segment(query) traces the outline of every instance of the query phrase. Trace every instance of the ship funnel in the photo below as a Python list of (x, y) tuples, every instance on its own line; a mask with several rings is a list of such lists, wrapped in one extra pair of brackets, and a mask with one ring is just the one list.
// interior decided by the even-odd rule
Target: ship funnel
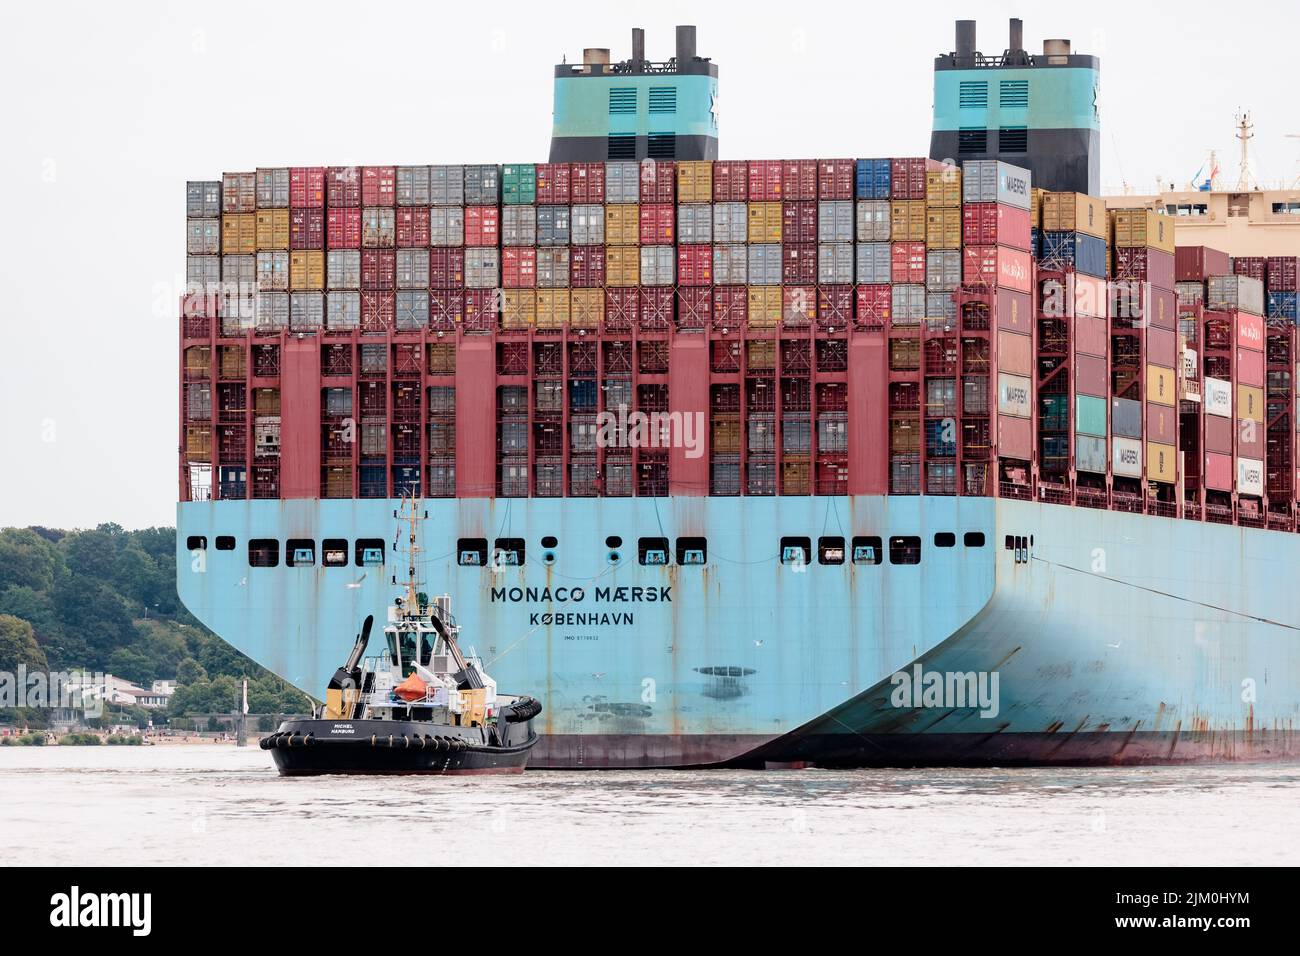
[(956, 25), (956, 43), (955, 48), (957, 61), (968, 61), (973, 58), (976, 47), (976, 20), (957, 20)]
[(634, 72), (642, 72), (645, 59), (645, 31), (641, 28), (632, 28), (632, 67)]
[(1049, 64), (1063, 64), (1067, 62), (1071, 52), (1071, 41), (1067, 39), (1045, 39), (1043, 45), (1043, 53)]
[(603, 69), (593, 70), (593, 67), (600, 68), (607, 67), (610, 63), (610, 50), (606, 48), (584, 48), (583, 55), (583, 62), (584, 72), (607, 72)]
[(1011, 18), (1009, 22), (1009, 41), (1008, 48), (1010, 52), (1018, 52), (1023, 50), (1023, 21), (1019, 18)]
[(692, 25), (677, 25), (676, 30), (676, 57), (679, 70), (684, 65), (690, 63), (696, 56), (696, 27)]

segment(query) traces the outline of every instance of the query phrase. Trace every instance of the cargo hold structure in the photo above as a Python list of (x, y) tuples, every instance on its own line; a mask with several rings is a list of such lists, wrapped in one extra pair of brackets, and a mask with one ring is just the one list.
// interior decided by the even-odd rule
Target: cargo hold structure
[[(1267, 572), (1297, 560), (1293, 322), (1265, 318), (1272, 297), (1294, 302), (1295, 260), (1260, 266), (1175, 248), (1173, 218), (1144, 210), (1108, 212), (1095, 194), (1035, 188), (1029, 168), (989, 158), (951, 164), (916, 156), (771, 160), (589, 159), (532, 164), (262, 168), (189, 184), (186, 215), (189, 291), (181, 303), (178, 591), (190, 611), (242, 651), (306, 690), (326, 683), (360, 619), (389, 603), (395, 566), (390, 516), (411, 495), (427, 508), (424, 580), (454, 598), (459, 622), (501, 683), (543, 702), (534, 767), (1124, 763), (1296, 757), (1297, 661), (1285, 644), (1300, 616), (1294, 595)], [(928, 672), (998, 682), (994, 700), (899, 699), (900, 680)], [(1245, 702), (1242, 680), (1261, 685)]]

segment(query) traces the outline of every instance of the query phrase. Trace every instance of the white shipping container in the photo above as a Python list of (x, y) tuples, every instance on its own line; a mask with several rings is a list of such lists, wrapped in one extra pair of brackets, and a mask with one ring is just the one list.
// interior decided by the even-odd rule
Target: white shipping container
[(398, 289), (427, 289), (429, 285), (429, 251), (422, 248), (403, 248), (397, 250), (395, 259), (396, 271), (396, 283)]
[(465, 253), (465, 284), (468, 289), (488, 289), (500, 287), (500, 269), (499, 250), (492, 247), (468, 247)]
[(496, 165), (481, 164), (464, 166), (464, 205), (497, 205), (500, 198), (500, 179), (499, 170)]
[(745, 245), (737, 243), (714, 245), (713, 252), (713, 282), (718, 285), (745, 285), (748, 281), (748, 251)]
[(1142, 443), (1140, 439), (1120, 437), (1112, 437), (1112, 453), (1111, 470), (1116, 475), (1138, 478), (1142, 476), (1143, 465), (1142, 452)]
[[(640, 285), (645, 286), (669, 286), (675, 283), (676, 250), (674, 246), (657, 245), (640, 247)], [(777, 246), (778, 253), (781, 248)]]
[(929, 292), (951, 292), (960, 284), (962, 271), (961, 252), (957, 250), (931, 250), (926, 252), (926, 287)]
[[(356, 290), (360, 288), (361, 274), (361, 251), (354, 249), (345, 249), (341, 250), (328, 250), (326, 262), (326, 284), (328, 290)], [(289, 253), (279, 253), (287, 257)]]
[(392, 248), (395, 244), (395, 209), (391, 207), (367, 207), (362, 210), (361, 222), (362, 226), (362, 248)]
[(295, 331), (314, 331), (319, 329), (323, 326), (324, 318), (324, 294), (320, 292), (292, 292), (290, 296), (290, 328)]
[(897, 324), (917, 324), (925, 317), (926, 297), (924, 284), (894, 284), (891, 289), (891, 301), (892, 323)]
[(434, 247), (458, 247), (464, 245), (464, 208), (459, 206), (442, 206), (430, 208), (430, 245)]
[(257, 295), (255, 301), (255, 312), (252, 323), (258, 330), (277, 331), (289, 327), (290, 303), (288, 293), (264, 292)]
[(256, 254), (256, 280), (259, 291), (287, 291), (289, 278), (289, 251), (264, 251)]
[(1262, 282), (1258, 279), (1243, 275), (1209, 276), (1207, 283), (1206, 306), (1212, 310), (1236, 310), (1262, 316), (1264, 312), (1264, 287)]
[(848, 285), (853, 283), (854, 257), (854, 250), (851, 242), (831, 242), (818, 244), (818, 282), (823, 285)]
[(868, 242), (856, 244), (856, 276), (858, 284), (887, 284), (891, 282), (891, 244), (887, 242)]
[(222, 257), (222, 279), (223, 287), (228, 288), (251, 289), (256, 284), (256, 255), (230, 255)]
[(998, 410), (1000, 414), (1012, 415), (1020, 417), (1029, 417), (1031, 413), (1031, 384), (1029, 378), (999, 371), (998, 380)]
[(970, 203), (997, 202), (1028, 211), (1031, 207), (1031, 175), (1028, 170), (995, 160), (971, 160), (963, 163), (962, 188), (963, 202)]
[(430, 203), (437, 206), (463, 206), (465, 202), (465, 174), (464, 167), (460, 165), (436, 165), (430, 167)]
[(396, 204), (401, 206), (430, 205), (430, 166), (397, 166), (396, 171)]
[(748, 240), (748, 208), (745, 202), (726, 202), (713, 204), (713, 234), (715, 243), (742, 243)]
[(1233, 403), (1231, 383), (1215, 378), (1205, 377), (1203, 390), (1206, 413), (1232, 418), (1232, 407)]
[(187, 220), (187, 255), (215, 255), (220, 253), (220, 220), (216, 218), (196, 218)]
[(818, 242), (823, 243), (851, 243), (854, 238), (854, 203), (850, 200), (845, 201), (823, 201), (818, 203)]
[(395, 304), (395, 327), (400, 331), (418, 331), (428, 326), (429, 316), (429, 297), (427, 291), (404, 290), (396, 293)]
[(199, 285), (215, 287), (220, 283), (221, 275), (221, 257), (216, 255), (206, 256), (199, 256), (189, 255), (186, 262), (186, 281), (191, 286)]
[(755, 244), (748, 246), (748, 280), (751, 285), (773, 286), (782, 285), (782, 245), (775, 243)]
[(508, 205), (502, 209), (502, 245), (507, 246), (519, 246), (523, 247), (536, 245), (537, 233), (536, 208), (531, 205)]
[(1239, 494), (1255, 496), (1262, 496), (1264, 484), (1264, 462), (1255, 459), (1239, 458), (1237, 462), (1238, 467), (1237, 476), (1237, 490)]
[(577, 204), (572, 207), (571, 218), (571, 236), (573, 245), (603, 245), (605, 240), (604, 223), (604, 206), (599, 204)]
[(713, 206), (708, 203), (691, 203), (678, 206), (678, 242), (684, 244), (706, 244), (712, 242), (713, 228)]
[(358, 328), (360, 323), (360, 293), (355, 291), (333, 292), (327, 296), (327, 314), (326, 327), (331, 330), (352, 330)]
[(874, 199), (870, 200), (859, 200), (856, 204), (856, 238), (859, 243), (872, 242), (888, 242), (891, 238), (891, 212), (889, 200)]
[(640, 165), (634, 161), (610, 161), (606, 163), (605, 198), (606, 204), (625, 203), (635, 203), (639, 202), (640, 182)]

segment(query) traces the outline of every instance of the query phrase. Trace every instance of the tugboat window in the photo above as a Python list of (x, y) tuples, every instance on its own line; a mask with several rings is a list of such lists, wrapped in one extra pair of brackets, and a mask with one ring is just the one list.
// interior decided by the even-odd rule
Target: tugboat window
[(557, 538), (553, 536), (546, 536), (541, 539), (542, 548), (552, 549), (558, 546)]
[(895, 536), (890, 538), (889, 547), (891, 564), (902, 565), (915, 565), (920, 563), (921, 553), (921, 539), (917, 536)]
[(790, 536), (780, 538), (780, 559), (782, 564), (807, 566), (811, 561), (811, 540), (807, 537)]
[(963, 537), (963, 544), (967, 547), (985, 547), (985, 536), (983, 532), (966, 532)]
[(622, 537), (615, 535), (610, 535), (605, 540), (606, 547), (612, 549), (616, 549), (622, 546)]
[(498, 538), (495, 542), (493, 555), (494, 565), (499, 566), (520, 566), (524, 564), (525, 558), (525, 543), (523, 538)]
[(355, 544), (355, 564), (360, 567), (382, 566), (385, 562), (384, 557), (384, 543), (382, 539), (358, 539)]
[(643, 565), (668, 565), (669, 543), (666, 537), (645, 537), (638, 539), (638, 553), (639, 563)]
[(703, 565), (707, 563), (707, 540), (702, 537), (678, 537), (676, 544), (676, 560), (679, 565)]
[(231, 551), (235, 550), (235, 537), (227, 535), (217, 536), (215, 541), (216, 549), (220, 551)]
[(249, 564), (253, 567), (276, 567), (279, 563), (279, 542), (275, 539), (252, 539), (249, 543)]
[(882, 539), (877, 536), (855, 536), (852, 540), (852, 559), (854, 564), (879, 565), (883, 560), (883, 554)]
[(309, 567), (315, 565), (315, 542), (310, 539), (289, 539), (286, 543), (286, 564), (290, 567)]
[(820, 564), (827, 565), (842, 565), (845, 560), (845, 541), (843, 537), (831, 536), (823, 536), (818, 539), (818, 559)]
[(207, 546), (207, 540), (206, 536), (191, 535), (186, 538), (186, 547), (188, 551), (202, 550), (206, 550)]
[(346, 539), (324, 539), (322, 543), (322, 565), (326, 567), (345, 567), (348, 563), (348, 545)]
[(486, 538), (460, 538), (457, 543), (457, 549), (458, 563), (462, 566), (483, 566), (487, 564), (487, 555), (488, 547)]
[(956, 542), (955, 534), (951, 532), (940, 532), (935, 534), (934, 539), (935, 546), (941, 548), (947, 548), (954, 547)]

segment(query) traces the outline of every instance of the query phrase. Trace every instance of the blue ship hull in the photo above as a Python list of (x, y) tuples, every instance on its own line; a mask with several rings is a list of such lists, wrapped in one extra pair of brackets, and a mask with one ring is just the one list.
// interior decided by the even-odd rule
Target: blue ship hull
[[(429, 594), (449, 593), (465, 642), (479, 651), (504, 693), (533, 695), (544, 703), (532, 767), (642, 767), (811, 763), (824, 766), (1099, 763), (1293, 759), (1300, 754), (1300, 596), (1285, 578), (1300, 562), (1300, 537), (1283, 533), (1002, 499), (897, 496), (845, 498), (428, 499), (422, 574)], [(392, 552), (395, 500), (189, 502), (178, 506), (178, 592), (192, 613), (235, 648), (317, 697), (350, 648), (359, 621), (388, 607), (403, 560)], [(777, 543), (785, 536), (818, 536), (917, 535), (922, 541), (920, 564), (782, 564)], [(258, 539), (384, 538), (383, 567), (249, 567), (248, 541)], [(638, 536), (705, 536), (706, 565), (645, 566), (637, 561)], [(458, 538), (525, 538), (525, 564), (497, 569), (458, 564)], [(184, 545), (192, 535), (235, 537), (235, 549), (192, 554)], [(542, 537), (557, 537), (553, 563), (543, 562)], [(614, 534), (624, 539), (615, 563), (604, 541)], [(954, 532), (955, 547), (938, 547), (934, 535)], [(976, 686), (997, 690), (994, 700), (976, 701)], [(984, 546), (966, 545), (966, 532), (983, 533)]]

